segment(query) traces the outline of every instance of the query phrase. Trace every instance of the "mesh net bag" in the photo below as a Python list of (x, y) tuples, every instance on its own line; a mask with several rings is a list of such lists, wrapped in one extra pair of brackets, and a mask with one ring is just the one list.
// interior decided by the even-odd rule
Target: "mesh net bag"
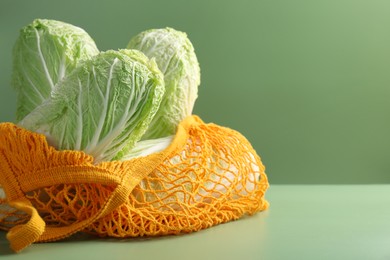
[(91, 156), (79, 151), (59, 151), (48, 145), (44, 136), (39, 134), (30, 132), (11, 123), (0, 123), (0, 183), (5, 193), (5, 198), (0, 201), (0, 227), (8, 231), (7, 237), (13, 250), (19, 251), (32, 243), (59, 240), (80, 231), (94, 234), (99, 236), (120, 237), (155, 236), (193, 232), (239, 218), (246, 214), (250, 215), (267, 208), (269, 204), (264, 197), (268, 183), (262, 162), (248, 141), (239, 132), (213, 124), (205, 124), (196, 116), (191, 116), (182, 121), (172, 142), (164, 151), (126, 161), (105, 162), (95, 165)]

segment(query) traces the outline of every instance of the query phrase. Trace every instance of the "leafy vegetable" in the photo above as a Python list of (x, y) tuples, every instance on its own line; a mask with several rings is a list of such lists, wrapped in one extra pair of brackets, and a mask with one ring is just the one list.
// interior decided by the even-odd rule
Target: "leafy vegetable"
[(100, 53), (90, 36), (80, 28), (58, 21), (37, 19), (31, 24), (22, 29), (14, 49), (14, 64), (13, 83), (19, 93), (17, 117), (21, 126), (33, 131), (45, 134), (50, 144), (59, 149), (81, 150), (94, 156), (96, 162), (136, 157), (159, 151), (167, 147), (176, 131), (176, 127), (186, 116), (191, 115), (200, 82), (200, 69), (193, 47), (186, 34), (170, 28), (148, 30), (134, 37), (128, 44), (128, 50), (112, 51)]
[(16, 116), (18, 121), (24, 118), (25, 116), (49, 97), (56, 84), (73, 70), (82, 61), (90, 58), (99, 52), (92, 38), (82, 29), (63, 22), (52, 20), (36, 19), (32, 23), (21, 29), (19, 37), (15, 44), (13, 52), (13, 78), (12, 82), (18, 93), (17, 109)]
[(134, 50), (105, 51), (79, 65), (71, 74), (58, 83), (50, 97), (20, 122), (21, 126), (30, 130), (45, 134), (50, 144), (60, 149), (81, 150), (95, 157), (95, 163), (121, 158), (130, 150), (146, 131), (161, 102), (164, 92), (163, 76), (154, 61), (149, 59), (139, 51)]
[(155, 29), (146, 31), (139, 34), (130, 40), (127, 48), (141, 50), (147, 57), (155, 59), (159, 69), (163, 72), (166, 90), (162, 103), (148, 130), (143, 137), (143, 139), (153, 139), (171, 135), (175, 133), (177, 125), (187, 116), (191, 115), (197, 95), (198, 89), (200, 82), (200, 70), (197, 58), (195, 54), (193, 46), (185, 33), (177, 31), (171, 28)]

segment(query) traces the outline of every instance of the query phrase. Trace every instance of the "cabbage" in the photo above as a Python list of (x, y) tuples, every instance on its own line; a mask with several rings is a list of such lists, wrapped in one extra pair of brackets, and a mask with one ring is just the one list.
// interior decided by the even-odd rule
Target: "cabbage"
[(60, 21), (51, 20), (35, 19), (32, 23), (21, 29), (20, 34), (15, 44), (13, 51), (13, 77), (12, 82), (14, 87), (18, 92), (18, 96), (16, 117), (18, 121), (22, 119), (36, 107), (49, 97), (51, 92), (57, 83), (73, 70), (83, 60), (88, 59), (99, 52), (92, 38), (82, 29)]
[(185, 33), (177, 31), (171, 28), (154, 29), (143, 32), (132, 38), (126, 48), (141, 50), (147, 57), (155, 59), (158, 66), (164, 75), (166, 91), (160, 107), (149, 128), (142, 139), (153, 139), (173, 135), (176, 131), (177, 125), (186, 117), (191, 115), (197, 95), (200, 82), (200, 70), (197, 58), (195, 54), (193, 46)]
[(162, 73), (158, 69), (156, 63), (137, 50), (120, 50), (103, 52), (82, 63), (70, 74), (57, 84), (53, 90), (51, 96), (21, 121), (19, 125), (34, 132), (43, 133), (47, 138), (50, 145), (62, 150), (81, 150), (95, 157), (95, 163), (119, 159), (128, 153), (145, 132), (158, 109), (165, 91)]
[(144, 140), (137, 142), (133, 148), (124, 155), (121, 159), (123, 161), (134, 159), (134, 158), (146, 156), (155, 153), (160, 152), (166, 149), (170, 145), (173, 140), (174, 136), (166, 136), (168, 137), (164, 137), (155, 139)]

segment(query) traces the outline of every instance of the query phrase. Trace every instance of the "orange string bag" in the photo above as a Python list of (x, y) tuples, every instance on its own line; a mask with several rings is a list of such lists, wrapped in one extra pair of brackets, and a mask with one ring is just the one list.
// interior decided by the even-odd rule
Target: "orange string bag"
[(250, 143), (239, 133), (231, 129), (212, 124), (205, 124), (198, 116), (189, 116), (180, 123), (172, 143), (163, 151), (125, 161), (113, 161), (94, 164), (94, 157), (79, 151), (59, 151), (48, 145), (44, 136), (21, 128), (11, 123), (0, 123), (0, 183), (7, 197), (0, 202), (0, 226), (8, 231), (7, 237), (13, 250), (19, 251), (35, 242), (52, 241), (62, 239), (80, 231), (95, 234), (99, 236), (122, 237), (152, 236), (185, 233), (196, 231), (239, 218), (246, 214), (252, 214), (266, 209), (269, 205), (264, 196), (269, 185), (263, 164)]

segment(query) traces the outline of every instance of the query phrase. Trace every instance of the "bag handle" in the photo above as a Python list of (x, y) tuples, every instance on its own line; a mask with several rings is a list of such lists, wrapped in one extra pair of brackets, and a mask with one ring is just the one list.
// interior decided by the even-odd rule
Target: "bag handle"
[[(7, 238), (10, 242), (11, 247), (14, 251), (18, 252), (35, 242), (44, 241), (52, 241), (64, 238), (73, 234), (83, 229), (101, 217), (110, 212), (125, 202), (132, 190), (140, 180), (133, 179), (131, 182), (124, 185), (121, 183), (114, 183), (117, 184), (115, 189), (107, 199), (100, 209), (92, 216), (79, 222), (74, 223), (68, 226), (58, 227), (46, 227), (46, 224), (29, 200), (24, 196), (15, 200), (9, 201), (9, 205), (25, 212), (31, 216), (27, 223), (13, 227), (7, 234)], [(121, 182), (125, 182), (124, 178)]]

